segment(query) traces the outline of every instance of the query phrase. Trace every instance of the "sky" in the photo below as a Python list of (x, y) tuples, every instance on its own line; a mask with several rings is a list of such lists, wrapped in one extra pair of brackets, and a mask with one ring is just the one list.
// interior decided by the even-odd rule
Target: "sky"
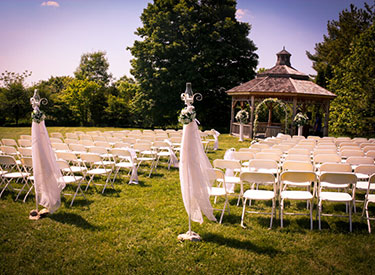
[[(32, 71), (32, 75), (26, 80), (29, 85), (53, 76), (72, 76), (79, 64), (81, 55), (85, 53), (97, 51), (105, 51), (110, 65), (109, 70), (117, 79), (124, 75), (131, 76), (130, 72), (132, 55), (127, 47), (132, 46), (135, 40), (140, 40), (134, 33), (138, 27), (142, 26), (140, 16), (151, 0), (58, 0), (54, 1), (32, 0), (0, 0), (0, 73), (7, 71), (21, 73), (26, 70)], [(251, 24), (249, 37), (258, 48), (259, 63), (258, 68), (270, 68), (276, 64), (276, 53), (281, 51), (283, 47), (292, 54), (291, 59), (292, 66), (298, 70), (307, 74), (316, 74), (312, 67), (312, 62), (306, 57), (306, 51), (314, 52), (315, 43), (323, 41), (323, 35), (327, 33), (327, 21), (332, 20), (338, 20), (339, 13), (353, 4), (360, 8), (364, 7), (364, 1), (360, 0), (237, 0), (237, 20)]]

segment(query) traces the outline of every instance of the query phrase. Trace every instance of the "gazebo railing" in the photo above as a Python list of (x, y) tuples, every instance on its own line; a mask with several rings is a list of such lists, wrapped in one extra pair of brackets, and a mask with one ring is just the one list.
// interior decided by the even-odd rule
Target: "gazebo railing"
[[(257, 127), (257, 136), (262, 137), (268, 137), (277, 136), (278, 133), (284, 132), (284, 128), (282, 124), (280, 123), (272, 123), (272, 125), (271, 126), (267, 126), (267, 122), (258, 122)], [(240, 123), (234, 122), (232, 124), (232, 130), (231, 134), (235, 136), (239, 136), (240, 127)], [(244, 124), (244, 128), (243, 129), (245, 138), (251, 138), (251, 132), (252, 126), (251, 128), (251, 123), (247, 124)]]

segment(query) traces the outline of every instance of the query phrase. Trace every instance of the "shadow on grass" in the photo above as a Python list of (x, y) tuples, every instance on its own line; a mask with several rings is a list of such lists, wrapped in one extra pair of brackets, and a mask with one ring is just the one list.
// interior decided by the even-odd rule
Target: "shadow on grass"
[(86, 199), (82, 197), (76, 198), (75, 199), (73, 203), (72, 207), (70, 207), (71, 201), (72, 200), (71, 196), (64, 199), (62, 199), (62, 202), (66, 208), (79, 207), (89, 207), (93, 202), (93, 200), (88, 200), (86, 194)]
[(61, 212), (60, 212), (47, 216), (51, 219), (57, 222), (64, 224), (68, 224), (76, 226), (80, 228), (89, 230), (93, 231), (97, 231), (101, 229), (102, 228), (93, 225), (87, 221), (79, 215), (73, 213)]
[(204, 241), (215, 243), (219, 245), (226, 246), (238, 249), (249, 250), (247, 251), (252, 251), (258, 254), (264, 254), (268, 255), (271, 257), (277, 256), (276, 255), (281, 252), (272, 247), (259, 246), (249, 241), (241, 241), (237, 239), (231, 238), (226, 238), (220, 235), (212, 233), (205, 233), (207, 234), (202, 234), (202, 239), (206, 240)]

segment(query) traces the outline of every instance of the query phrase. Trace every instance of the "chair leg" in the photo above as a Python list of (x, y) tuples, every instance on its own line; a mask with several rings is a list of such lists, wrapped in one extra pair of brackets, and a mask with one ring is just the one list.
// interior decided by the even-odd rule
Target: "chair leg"
[(349, 203), (349, 222), (350, 232), (352, 232), (352, 206), (350, 201)]
[(321, 229), (321, 217), (322, 205), (322, 201), (319, 200), (318, 205), (318, 227), (320, 231)]
[(280, 225), (282, 229), (283, 227), (283, 217), (284, 199), (281, 199), (280, 204)]
[(241, 227), (245, 228), (244, 224), (243, 223), (245, 213), (246, 203), (247, 199), (245, 198), (243, 205), (243, 209), (241, 219)]
[(313, 206), (312, 199), (309, 203), (310, 209), (310, 229), (313, 230), (313, 216), (312, 209), (313, 211)]
[(275, 198), (273, 198), (272, 201), (272, 208), (271, 212), (270, 227), (269, 227), (271, 230), (272, 226), (274, 213), (275, 207)]
[(368, 209), (368, 201), (366, 201), (365, 207), (366, 217), (368, 228), (369, 233), (371, 233), (371, 229), (370, 220)]
[(225, 200), (222, 212), (219, 223), (221, 224), (222, 222), (223, 217), (226, 207), (228, 200), (226, 197)]

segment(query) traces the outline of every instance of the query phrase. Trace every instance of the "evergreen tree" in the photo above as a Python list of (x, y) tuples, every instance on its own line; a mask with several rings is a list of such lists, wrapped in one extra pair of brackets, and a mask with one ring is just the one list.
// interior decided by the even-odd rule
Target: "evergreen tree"
[(137, 29), (136, 33), (142, 40), (136, 41), (130, 49), (133, 56), (132, 65), (132, 73), (140, 85), (141, 91), (137, 93), (137, 98), (134, 102), (134, 107), (139, 109), (144, 108), (150, 110), (145, 119), (150, 123), (161, 126), (177, 124), (177, 116), (183, 105), (179, 95), (185, 90), (185, 82), (192, 82), (193, 92), (200, 92), (203, 96), (203, 101), (195, 104), (200, 122), (205, 127), (227, 127), (229, 123), (230, 105), (230, 98), (226, 95), (225, 91), (237, 85), (254, 77), (257, 64), (256, 46), (248, 37), (250, 29), (250, 24), (239, 22), (235, 19), (236, 5), (236, 0), (155, 0), (153, 4), (150, 3), (140, 16), (144, 26)]
[(306, 53), (309, 59), (313, 61), (313, 69), (317, 72), (316, 83), (321, 86), (326, 87), (333, 76), (332, 68), (340, 63), (340, 61), (346, 57), (350, 52), (350, 45), (354, 39), (369, 28), (374, 21), (375, 15), (374, 6), (369, 6), (366, 2), (364, 5), (364, 9), (359, 9), (351, 3), (350, 9), (345, 9), (340, 13), (338, 21), (333, 20), (328, 22), (327, 29), (328, 34), (323, 36), (323, 42), (315, 44), (315, 53), (313, 54), (307, 51)]
[(375, 61), (375, 26), (374, 24), (353, 41), (352, 45), (349, 49), (349, 54), (336, 66), (334, 66), (334, 76), (330, 83), (329, 88), (337, 94), (337, 98), (332, 102), (331, 107), (330, 128), (333, 133), (337, 135), (362, 136), (374, 136), (375, 132)]

